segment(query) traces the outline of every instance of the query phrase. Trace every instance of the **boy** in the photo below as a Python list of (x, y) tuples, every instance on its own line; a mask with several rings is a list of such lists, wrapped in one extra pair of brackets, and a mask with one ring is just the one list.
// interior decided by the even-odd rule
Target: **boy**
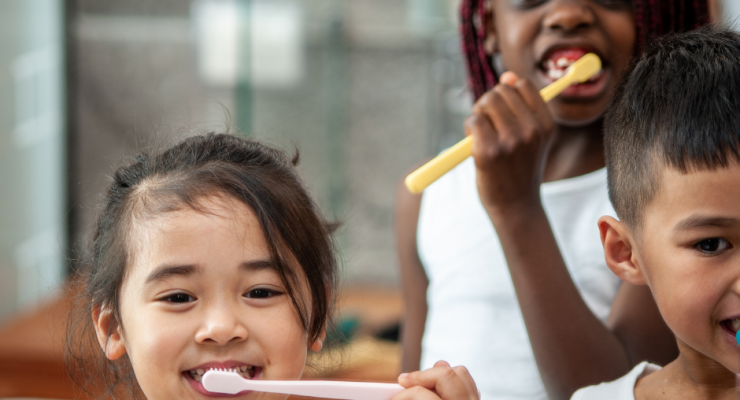
[(633, 284), (649, 286), (664, 320), (675, 335), (680, 354), (677, 359), (662, 368), (643, 362), (617, 381), (580, 389), (571, 399), (737, 399), (736, 374), (740, 374), (740, 347), (734, 338), (740, 324), (740, 107), (740, 35), (726, 31), (703, 29), (661, 40), (646, 53), (618, 89), (605, 123), (605, 145), (610, 199), (621, 221), (605, 216), (598, 222), (608, 267), (621, 279)]

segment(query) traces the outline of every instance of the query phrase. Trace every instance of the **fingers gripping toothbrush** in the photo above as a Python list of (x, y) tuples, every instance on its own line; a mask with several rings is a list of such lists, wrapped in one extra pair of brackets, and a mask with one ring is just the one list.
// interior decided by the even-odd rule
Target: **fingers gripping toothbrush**
[[(470, 156), (472, 147), (472, 137), (469, 136), (443, 152), (415, 171), (408, 175), (405, 181), (405, 185), (410, 192), (416, 194), (420, 193), (428, 186)], [(574, 83), (583, 83), (592, 77), (601, 70), (601, 60), (594, 53), (588, 53), (575, 62), (566, 70), (565, 75), (541, 90), (540, 94), (544, 101), (548, 102)]]

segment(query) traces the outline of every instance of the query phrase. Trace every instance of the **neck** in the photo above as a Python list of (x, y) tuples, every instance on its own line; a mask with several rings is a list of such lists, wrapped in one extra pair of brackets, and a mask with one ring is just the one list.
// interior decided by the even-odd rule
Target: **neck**
[(599, 119), (589, 125), (578, 127), (573, 127), (558, 125), (555, 132), (552, 146), (549, 153), (543, 179), (546, 182), (569, 178), (589, 173), (604, 167), (605, 163), (603, 145), (603, 119)]
[(686, 394), (691, 393), (688, 398), (717, 399), (737, 399), (738, 376), (718, 362), (697, 351), (678, 340), (680, 353), (677, 359), (665, 367), (667, 374), (666, 384), (678, 389), (677, 392)]

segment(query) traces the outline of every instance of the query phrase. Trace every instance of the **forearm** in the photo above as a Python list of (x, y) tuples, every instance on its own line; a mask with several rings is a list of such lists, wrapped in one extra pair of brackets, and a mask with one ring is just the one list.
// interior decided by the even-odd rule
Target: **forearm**
[(420, 370), (421, 351), (422, 347), (421, 344), (424, 331), (424, 325), (426, 314), (426, 309), (412, 312), (407, 309), (401, 329), (402, 359), (401, 372), (410, 372)]
[(546, 388), (551, 399), (567, 399), (580, 387), (615, 379), (629, 371), (631, 364), (627, 350), (617, 336), (606, 327), (588, 308), (577, 289), (566, 267), (545, 213), (539, 200), (528, 205), (502, 210), (489, 210), (489, 214), (498, 234), (507, 261), (536, 361)]
[(404, 315), (401, 329), (402, 359), (401, 372), (412, 372), (420, 369), (421, 349), (421, 344), (424, 332), (428, 308), (426, 300), (426, 293), (428, 285), (428, 280), (416, 251), (415, 243), (406, 243), (406, 246), (400, 246), (404, 241), (399, 239), (399, 259), (401, 267), (401, 278), (404, 300)]
[(421, 348), (421, 343), (425, 327), (427, 311), (426, 293), (428, 285), (428, 279), (418, 254), (416, 240), (416, 231), (421, 200), (421, 196), (409, 193), (402, 181), (398, 184), (396, 202), (396, 241), (404, 302), (404, 316), (401, 328), (402, 359), (401, 368), (403, 373), (420, 370)]

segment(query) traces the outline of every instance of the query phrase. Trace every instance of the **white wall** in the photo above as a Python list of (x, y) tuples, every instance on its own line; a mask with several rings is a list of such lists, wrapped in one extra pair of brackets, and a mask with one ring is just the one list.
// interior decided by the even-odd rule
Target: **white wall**
[(22, 307), (30, 306), (50, 293), (61, 281), (65, 268), (64, 256), (66, 245), (64, 216), (65, 188), (63, 81), (62, 0), (5, 0), (0, 3), (0, 111), (0, 320)]
[(740, 0), (717, 0), (720, 5), (722, 11), (723, 17), (723, 21), (729, 23), (735, 27), (735, 29), (740, 29)]

